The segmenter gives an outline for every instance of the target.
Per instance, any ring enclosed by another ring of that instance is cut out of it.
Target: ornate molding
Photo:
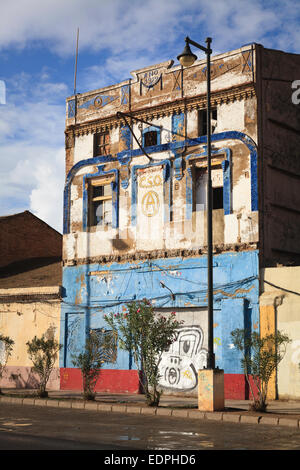
[[[149,121],[174,114],[179,114],[183,112],[206,108],[206,94],[190,97],[188,97],[146,108],[134,110],[133,115],[138,118]],[[98,132],[103,132],[123,126],[126,123],[121,119],[117,119],[115,114],[105,118],[94,121],[85,122],[72,125],[66,128],[66,134],[73,130],[76,137]],[[241,87],[237,87],[232,89],[213,93],[211,99],[211,105],[214,106],[224,103],[229,103],[238,100],[245,100],[256,96],[254,84],[248,84]]]

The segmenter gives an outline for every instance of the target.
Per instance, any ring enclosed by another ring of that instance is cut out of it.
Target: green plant
[[[26,342],[28,354],[33,364],[32,370],[37,373],[40,379],[38,394],[41,397],[47,397],[48,393],[46,390],[47,383],[49,379],[51,373],[54,367],[57,355],[62,346],[61,344],[54,339],[53,331],[49,329],[48,331],[39,338],[36,336],[30,341]]]
[[[278,331],[276,333],[267,335],[262,337],[256,332],[249,333],[248,330],[240,329],[236,329],[231,332],[234,346],[243,353],[241,363],[253,400],[251,408],[256,411],[266,411],[267,405],[267,394],[269,381],[272,375],[285,355],[287,344],[291,341],[288,336]],[[252,375],[253,382],[249,379]]]
[[[2,377],[8,360],[11,355],[13,349],[14,341],[9,337],[2,334],[0,334],[0,343],[2,343],[2,352],[0,355],[0,380]],[[2,393],[0,387],[0,394]]]
[[[94,400],[95,396],[95,388],[103,363],[106,362],[106,353],[108,346],[107,340],[105,336],[100,336],[97,332],[92,330],[86,340],[85,345],[85,350],[73,359],[73,364],[81,369],[83,382],[83,397],[87,400]]]
[[[144,299],[141,301],[130,302],[127,306],[128,310],[121,314],[111,314],[105,317],[106,321],[114,331],[118,332],[120,348],[130,352],[133,356],[136,364],[140,371],[140,382],[144,393],[146,397],[146,401],[149,406],[158,406],[162,392],[159,389],[159,378],[160,378],[158,365],[162,354],[175,341],[177,334],[177,330],[180,324],[175,317],[175,312],[167,316],[160,315],[155,312],[153,307],[148,300]]]

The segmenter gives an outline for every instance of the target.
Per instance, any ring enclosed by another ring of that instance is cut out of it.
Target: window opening
[[[108,155],[110,153],[109,140],[109,132],[104,132],[100,133],[98,132],[94,134],[94,153],[93,151],[94,156]]]
[[[199,136],[206,135],[207,135],[207,109],[203,109],[198,111],[198,126]],[[215,133],[214,132],[217,126],[217,108],[211,108],[211,133]]]
[[[112,222],[112,189],[111,184],[112,178],[109,178],[105,180],[90,180],[90,221],[89,226],[111,226]]]
[[[195,195],[194,200],[195,206],[194,210],[199,211],[206,210],[207,206],[207,169],[199,168],[195,168],[195,182],[194,180],[195,188]],[[216,168],[212,170],[212,209],[224,209],[223,200],[223,187],[222,182],[221,173],[220,169]]]
[[[214,187],[212,188],[213,204],[213,209],[223,209],[223,187]]]
[[[145,132],[144,137],[144,147],[152,146],[157,145],[157,131],[147,131],[149,132]]]

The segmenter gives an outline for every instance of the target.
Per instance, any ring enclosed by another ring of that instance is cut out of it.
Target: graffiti
[[[145,216],[150,217],[154,216],[158,213],[159,209],[159,198],[158,194],[154,191],[149,191],[143,196],[141,204],[143,213]]]
[[[178,391],[188,391],[194,389],[198,383],[198,369],[202,369],[206,366],[207,356],[207,350],[202,347],[204,337],[202,329],[198,326],[183,326],[178,329],[178,334],[174,343],[170,346],[169,350],[163,353],[159,364],[160,384],[162,387]]]
[[[139,186],[145,188],[151,188],[155,186],[161,186],[163,183],[162,178],[160,174],[156,174],[154,177],[145,175],[139,178]]]

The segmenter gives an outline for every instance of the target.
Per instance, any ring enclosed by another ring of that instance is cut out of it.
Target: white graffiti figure
[[[179,391],[188,391],[193,389],[197,386],[198,380],[198,370],[205,368],[207,361],[207,350],[202,348],[203,340],[203,330],[198,326],[185,326],[179,328],[177,337],[168,350],[163,353],[159,365],[160,382],[161,387]]]

